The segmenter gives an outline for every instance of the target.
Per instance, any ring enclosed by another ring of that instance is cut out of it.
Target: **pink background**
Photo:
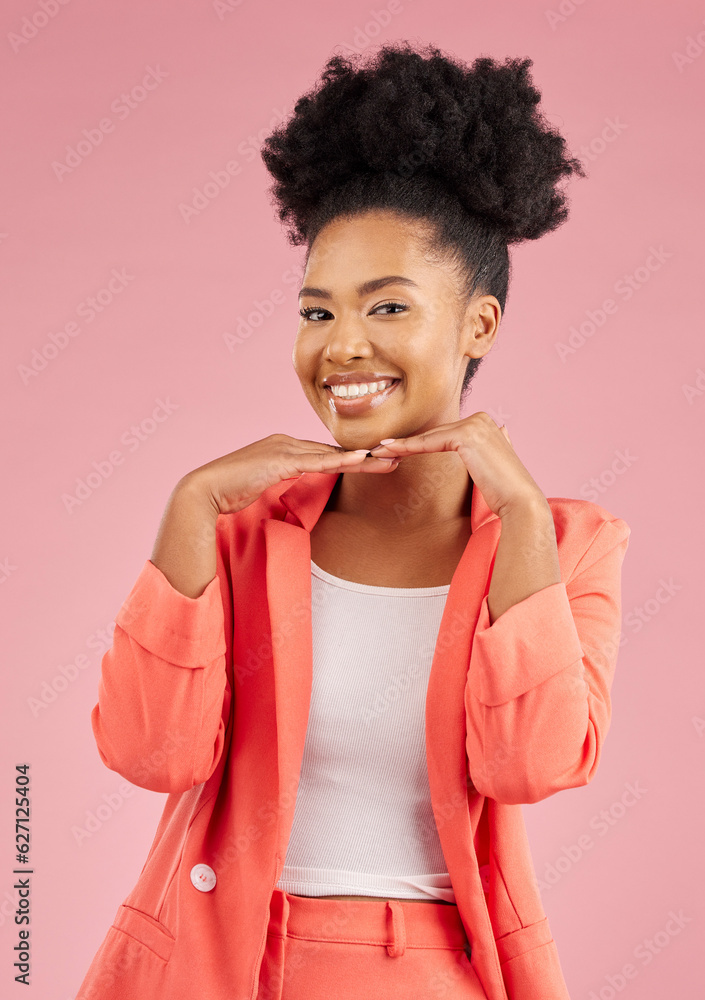
[[[1,14],[2,92],[11,97],[3,122],[4,167],[0,246],[5,279],[2,390],[5,477],[0,543],[3,648],[0,951],[3,996],[28,995],[13,980],[13,776],[16,762],[31,763],[33,820],[32,995],[51,1000],[72,998],[121,901],[137,880],[166,797],[130,785],[100,763],[89,723],[113,618],[150,552],[168,494],[186,471],[276,431],[331,442],[304,398],[290,361],[302,250],[289,247],[269,203],[259,144],[336,51],[402,38],[433,43],[469,62],[478,55],[530,57],[546,115],[585,163],[589,178],[570,183],[571,219],[558,231],[513,251],[514,277],[497,345],[479,372],[465,413],[483,409],[508,426],[514,447],[546,495],[594,499],[633,528],[623,576],[624,637],[613,693],[613,725],[593,783],[523,808],[544,900],[571,994],[574,999],[701,997],[705,980],[696,944],[703,941],[705,698],[702,663],[702,473],[705,366],[701,310],[690,290],[702,291],[705,9],[701,2],[468,2],[408,0],[323,4],[312,2],[66,2],[6,0]],[[230,181],[185,221],[182,208],[233,160]],[[107,117],[101,142],[63,173],[55,166]],[[78,504],[66,503],[95,465],[97,486]],[[557,349],[585,324],[565,361]],[[667,933],[670,911],[681,914],[682,930]],[[638,970],[633,979],[619,980],[626,963]],[[102,310],[91,315],[88,299],[99,295]],[[607,298],[616,304],[608,315],[598,313]],[[238,344],[223,336],[249,330]]]

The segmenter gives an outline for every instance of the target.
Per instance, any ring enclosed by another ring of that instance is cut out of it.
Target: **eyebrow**
[[[390,284],[399,284],[419,288],[418,284],[411,279],[404,276],[394,275],[369,280],[357,286],[356,290],[359,297],[369,294],[382,288]],[[333,297],[328,290],[310,286],[303,286],[299,293],[299,298],[306,296],[310,296],[329,300]]]

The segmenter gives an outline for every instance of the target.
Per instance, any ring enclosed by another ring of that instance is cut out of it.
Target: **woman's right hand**
[[[389,460],[343,449],[339,446],[303,440],[276,433],[214,460],[186,474],[176,485],[167,503],[150,559],[175,589],[188,597],[198,598],[216,575],[216,540],[218,515],[237,512],[250,505],[269,487],[285,479],[297,477],[305,472],[385,472],[397,467],[400,458]]]
[[[307,472],[337,473],[342,472],[387,472],[396,468],[400,459],[387,460],[355,451],[347,451],[340,446],[300,439],[281,433],[274,433],[195,469],[183,477],[205,492],[216,514],[238,512],[252,503],[269,487],[283,480],[296,477]]]

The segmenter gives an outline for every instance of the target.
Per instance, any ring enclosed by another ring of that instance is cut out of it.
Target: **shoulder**
[[[625,520],[613,514],[600,504],[582,499],[552,497],[547,499],[552,512],[556,534],[556,540],[561,556],[571,575],[581,570],[583,566],[595,561],[607,552],[621,546],[626,550],[631,529]]]

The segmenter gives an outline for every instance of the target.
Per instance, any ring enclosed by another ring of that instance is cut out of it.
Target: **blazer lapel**
[[[432,805],[439,836],[459,909],[473,952],[473,964],[488,997],[507,997],[494,945],[494,934],[476,856],[468,802],[468,778],[466,748],[465,691],[471,646],[483,598],[489,590],[491,571],[501,530],[501,521],[489,508],[474,484],[471,511],[471,534],[452,578],[439,630],[429,678],[426,703],[426,754]]]
[[[283,866],[293,817],[309,713],[312,684],[312,654],[310,532],[325,506],[337,478],[337,474],[307,474],[297,479],[279,498],[287,512],[284,520],[262,518],[266,555],[266,587],[270,621],[275,698],[275,717],[264,723],[272,727],[272,738],[277,740],[278,784],[276,794],[278,805],[278,868]]]

